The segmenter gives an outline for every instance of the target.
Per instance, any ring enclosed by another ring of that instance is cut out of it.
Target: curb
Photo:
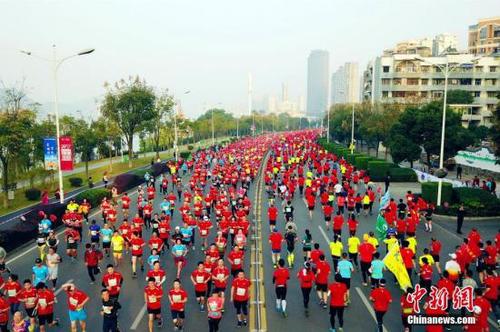
[[[487,217],[466,217],[465,216],[464,221],[492,221],[497,222],[499,221],[495,219],[500,219],[500,216],[491,216]],[[434,216],[438,217],[445,220],[452,220],[456,221],[457,216],[444,215],[436,214],[434,212]]]

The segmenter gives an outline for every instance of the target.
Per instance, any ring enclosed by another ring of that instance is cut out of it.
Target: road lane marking
[[[318,229],[319,229],[327,244],[328,246],[330,242],[330,241],[326,233],[323,229],[322,226],[318,225]]]
[[[63,291],[63,288],[61,287],[55,291],[54,295],[56,295],[56,296]],[[73,279],[70,279],[68,280],[63,284],[72,283],[73,281]]]
[[[137,315],[130,328],[132,330],[136,330],[138,326],[143,318],[146,312],[146,305],[145,303]]]
[[[376,316],[374,311],[371,305],[366,297],[359,287],[356,287],[356,290],[358,294],[362,300],[365,306],[374,320],[375,320],[375,323],[377,323]],[[387,332],[387,330],[384,325],[383,327],[383,331],[386,332]]]
[[[38,248],[38,247],[39,246],[35,245],[33,246],[14,257],[6,261],[6,264],[10,264],[22,257],[26,255],[32,251]],[[100,213],[102,211],[98,210],[88,216],[91,218]],[[56,233],[56,237],[58,237],[65,232],[65,229],[64,229]],[[134,192],[129,195],[129,197],[132,197],[137,194],[137,190],[134,191]]]

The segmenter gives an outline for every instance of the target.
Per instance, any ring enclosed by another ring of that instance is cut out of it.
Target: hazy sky
[[[467,26],[474,23],[480,18],[500,15],[500,0],[422,0],[418,1],[392,0],[211,0],[155,0],[88,0],[84,1],[0,0],[0,78],[7,86],[25,78],[31,98],[42,103],[51,102],[53,91],[48,63],[20,54],[18,49],[26,49],[42,56],[51,56],[51,44],[57,44],[59,55],[67,55],[89,47],[97,48],[93,55],[69,60],[60,70],[60,101],[81,108],[84,113],[90,114],[95,111],[93,100],[104,94],[103,83],[138,74],[151,84],[160,88],[168,88],[178,96],[188,88],[192,93],[181,98],[184,111],[191,116],[199,115],[204,108],[221,103],[227,109],[234,112],[245,112],[247,100],[247,73],[252,72],[256,99],[266,94],[280,94],[281,82],[288,82],[290,97],[306,96],[306,61],[310,50],[318,48],[329,50],[331,58],[331,72],[345,61],[358,61],[363,70],[367,61],[401,40],[429,36],[446,32],[457,34],[461,48],[466,46]]]

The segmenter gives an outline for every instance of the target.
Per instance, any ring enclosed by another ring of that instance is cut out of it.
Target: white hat
[[[448,255],[452,258],[450,259],[454,259],[453,260],[457,259],[457,255],[454,253],[452,253]]]

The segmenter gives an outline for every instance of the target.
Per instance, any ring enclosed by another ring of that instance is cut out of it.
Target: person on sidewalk
[[[466,213],[463,203],[461,203],[459,208],[457,212],[457,226],[456,233],[458,234],[462,234],[461,230]]]

